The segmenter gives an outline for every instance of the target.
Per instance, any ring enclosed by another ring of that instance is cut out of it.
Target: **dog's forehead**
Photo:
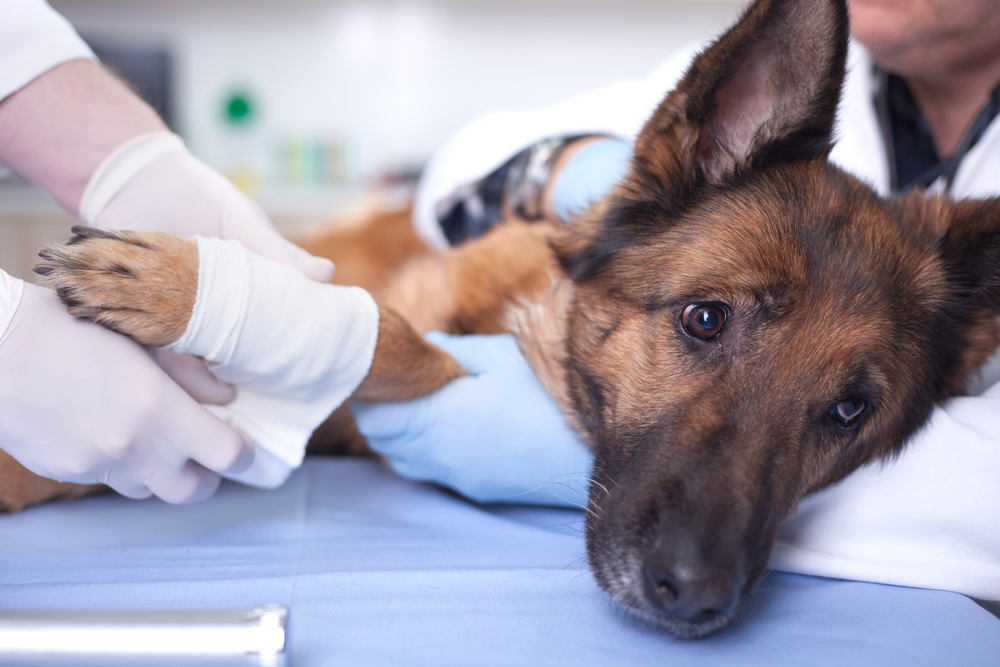
[[[633,248],[624,259],[629,264],[646,266],[645,272],[657,271],[660,279],[646,283],[643,289],[650,304],[664,304],[679,298],[725,299],[730,298],[780,299],[821,302],[829,312],[862,310],[876,302],[921,307],[940,300],[946,292],[940,262],[932,246],[914,235],[870,191],[851,188],[816,187],[814,182],[807,188],[747,186],[725,195],[705,199],[664,230],[656,242]]]

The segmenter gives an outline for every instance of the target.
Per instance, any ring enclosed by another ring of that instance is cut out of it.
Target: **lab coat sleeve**
[[[8,328],[20,303],[23,292],[23,282],[10,276],[4,271],[0,270],[0,339],[2,339]]]
[[[692,46],[663,63],[646,79],[616,83],[545,109],[534,111],[500,111],[484,116],[461,129],[442,146],[428,164],[417,191],[414,210],[415,227],[422,238],[434,248],[447,248],[448,243],[439,225],[436,212],[437,205],[462,186],[475,182],[492,172],[520,151],[545,138],[583,134],[604,134],[632,141],[663,97],[677,82],[698,50],[699,46]]]
[[[94,54],[75,31],[68,21],[56,12],[43,0],[3,0],[0,4],[0,99],[6,98],[48,70],[62,63],[77,59],[94,59]]]
[[[797,513],[782,527],[771,554],[770,568],[821,576],[954,591],[985,600],[1000,601],[1000,384],[979,397],[960,397],[935,410],[928,425],[910,441],[895,461],[871,464],[854,472],[838,484],[803,499]]]
[[[56,65],[75,59],[93,59],[94,55],[68,22],[43,0],[3,0],[0,4],[0,100],[4,99]],[[24,284],[0,270],[0,336],[5,332],[20,302]],[[8,172],[0,163],[0,178]]]

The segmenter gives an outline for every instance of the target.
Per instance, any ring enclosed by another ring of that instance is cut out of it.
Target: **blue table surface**
[[[585,560],[582,513],[559,509],[475,505],[439,489],[398,479],[374,461],[310,458],[280,490],[262,491],[227,482],[210,502],[174,507],[153,499],[139,502],[108,494],[70,503],[54,503],[0,518],[0,608],[224,608],[279,603],[290,607],[290,655],[292,665],[639,665],[1000,665],[1000,620],[959,594],[835,580],[771,572],[735,624],[708,638],[683,642],[635,619],[615,606],[594,582]]]

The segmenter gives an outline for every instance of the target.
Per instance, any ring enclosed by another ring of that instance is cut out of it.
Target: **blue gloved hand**
[[[612,187],[624,179],[629,168],[633,150],[632,144],[622,140],[613,138],[606,138],[591,143],[584,147],[567,162],[558,175],[553,187],[552,196],[552,207],[558,218],[564,222],[569,222],[578,215],[584,212],[595,202],[601,199],[610,191]]]
[[[585,507],[594,457],[566,421],[560,409],[542,386],[511,335],[482,335],[454,336],[432,331],[426,339],[448,352],[468,370],[471,376],[456,379],[432,395],[403,403],[353,404],[352,408],[359,429],[373,450],[387,457],[392,468],[403,477],[444,485],[477,502],[498,502]]]

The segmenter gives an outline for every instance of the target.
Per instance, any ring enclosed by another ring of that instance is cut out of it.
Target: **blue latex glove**
[[[555,214],[564,222],[569,222],[576,216],[586,211],[590,205],[604,197],[614,185],[623,180],[629,167],[632,154],[632,144],[619,139],[608,138],[591,143],[583,148],[563,167],[554,185],[552,204]]]
[[[387,457],[392,467],[400,476],[447,486],[478,502],[500,502],[585,507],[593,456],[567,423],[560,409],[541,385],[510,335],[488,335],[452,336],[432,331],[426,339],[450,353],[471,375],[456,379],[434,394],[408,402],[351,405],[359,428],[375,451]]]

